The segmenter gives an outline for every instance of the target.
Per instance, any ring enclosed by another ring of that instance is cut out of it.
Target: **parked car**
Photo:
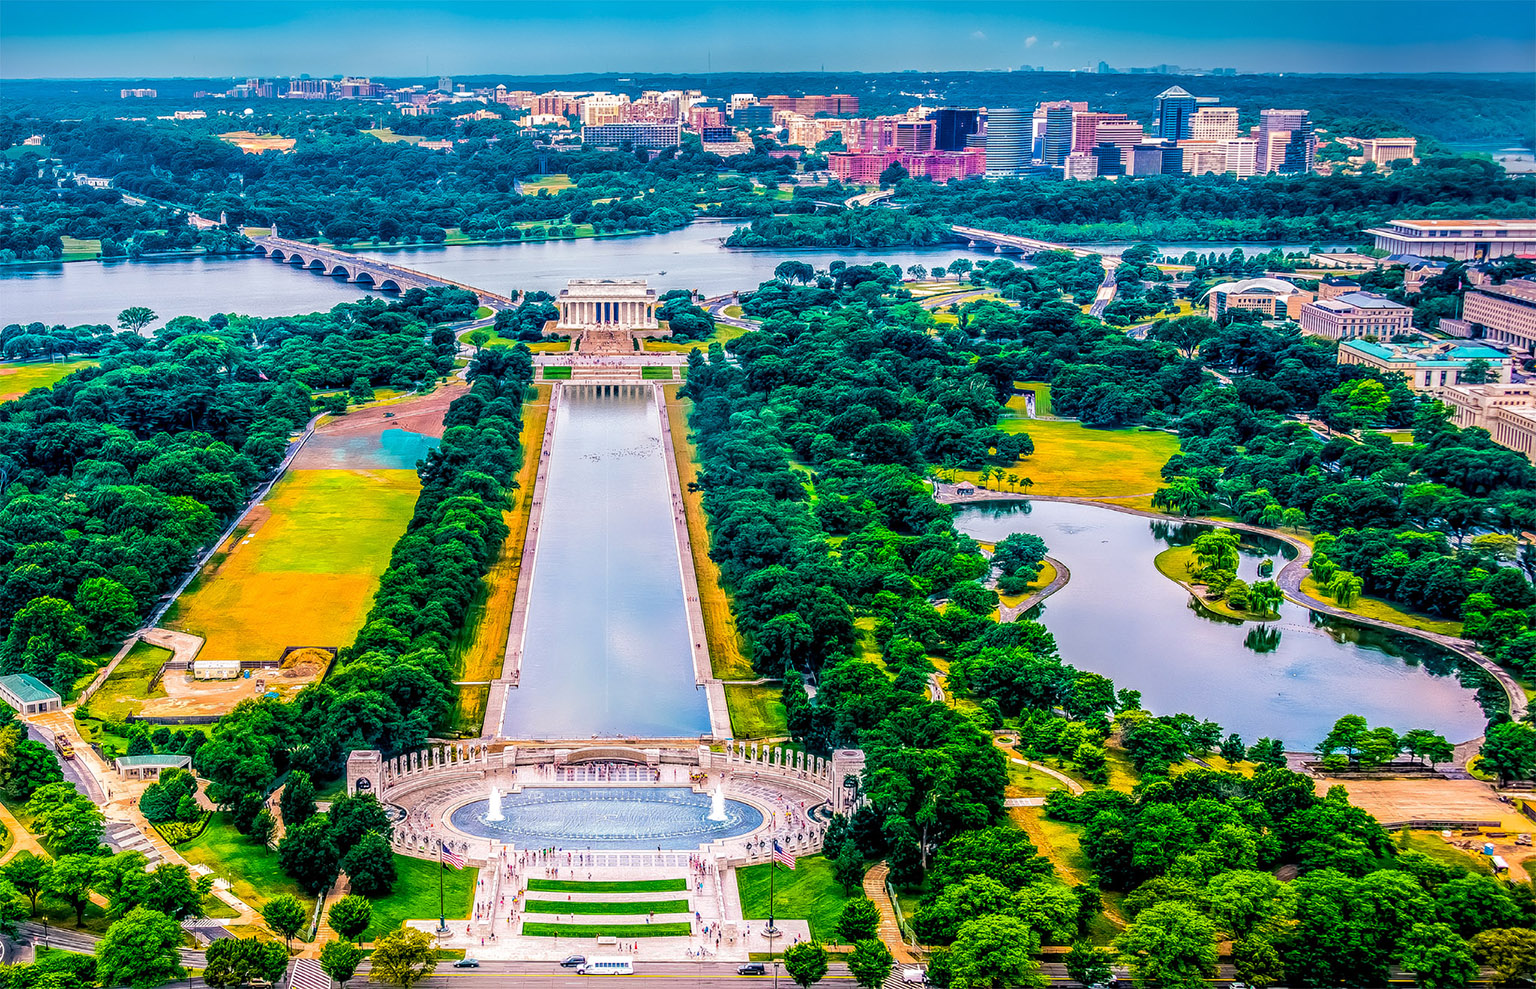
[[[740,965],[737,970],[738,975],[747,976],[760,976],[768,974],[765,964],[760,962],[751,962]]]
[[[902,971],[902,981],[908,985],[927,985],[927,979],[922,969],[915,967],[907,968]]]
[[[478,960],[468,957],[455,961],[452,967],[457,968],[478,968],[479,964]]]
[[[585,956],[581,955],[571,955],[561,961],[560,966],[568,968],[574,968],[585,964],[586,960]]]

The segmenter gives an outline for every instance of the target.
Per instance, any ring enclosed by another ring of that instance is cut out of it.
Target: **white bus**
[[[577,975],[628,975],[634,973],[633,958],[625,956],[595,956],[590,958],[582,965],[577,968]]]

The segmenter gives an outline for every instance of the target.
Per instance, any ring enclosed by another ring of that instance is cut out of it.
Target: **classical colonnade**
[[[643,328],[656,326],[655,305],[646,302],[617,300],[613,301],[563,301],[558,303],[560,314],[558,325],[572,327],[593,327],[610,326],[622,328]]]

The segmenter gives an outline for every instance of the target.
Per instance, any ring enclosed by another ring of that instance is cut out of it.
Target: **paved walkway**
[[[1070,581],[1071,573],[1064,563],[1047,555],[1044,559],[1055,569],[1055,577],[1047,586],[1031,594],[1016,606],[1001,605],[999,611],[1000,621],[1004,623],[1013,622],[1065,586]]]
[[[8,861],[24,850],[45,858],[50,857],[35,837],[23,827],[21,823],[4,804],[0,804],[0,823],[4,824],[11,837],[11,844],[4,855],[0,855],[0,864]]]
[[[896,968],[914,964],[915,960],[911,948],[904,940],[886,886],[889,873],[888,865],[882,861],[869,869],[864,876],[863,885],[864,894],[875,903],[880,913],[879,939],[888,947],[896,961]]]

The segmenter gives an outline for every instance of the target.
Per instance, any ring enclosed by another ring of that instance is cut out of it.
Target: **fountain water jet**
[[[500,822],[505,820],[501,808],[501,796],[496,786],[491,786],[488,799],[488,811],[486,820],[492,822]]]
[[[723,822],[728,820],[725,808],[725,799],[723,791],[723,784],[717,784],[712,797],[711,811],[707,819],[716,822]]]

